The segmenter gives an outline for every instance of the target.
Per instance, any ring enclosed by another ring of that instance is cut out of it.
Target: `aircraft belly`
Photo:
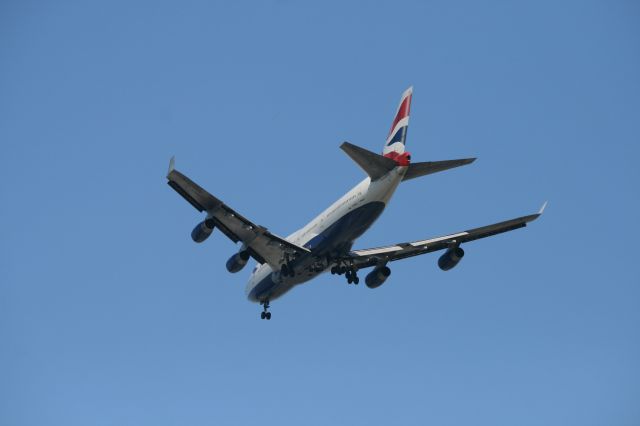
[[[328,227],[306,244],[305,247],[309,248],[314,254],[330,252],[341,248],[346,245],[350,247],[354,240],[362,235],[375,221],[380,215],[385,207],[385,203],[378,201],[374,201],[358,207],[344,215],[334,223]]]
[[[337,251],[348,251],[356,238],[362,235],[375,221],[385,208],[385,203],[380,201],[372,201],[350,211],[313,238],[304,246],[310,249],[315,257],[321,257],[329,253]],[[309,281],[321,272],[307,272],[313,258],[309,256],[305,259],[299,259],[299,262],[294,262],[294,267],[299,274],[292,278],[288,278],[281,281],[273,279],[273,275],[269,273],[250,288],[247,295],[249,300],[257,302],[267,299],[272,301],[283,295],[297,285]]]
[[[248,295],[248,300],[255,302],[266,300],[272,301],[282,296],[298,284],[308,281],[313,277],[307,277],[307,276],[296,279],[289,279],[278,282],[273,280],[271,273],[252,288]]]

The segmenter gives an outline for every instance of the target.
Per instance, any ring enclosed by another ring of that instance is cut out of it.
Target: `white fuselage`
[[[373,224],[391,198],[406,172],[407,167],[398,166],[381,178],[374,181],[367,177],[305,226],[285,238],[294,244],[311,249],[311,254],[293,263],[295,275],[291,277],[285,277],[266,263],[256,266],[253,271],[246,286],[246,294],[251,301],[273,300],[282,295],[296,285],[310,280],[331,267],[327,260],[328,254],[347,254],[356,238]]]

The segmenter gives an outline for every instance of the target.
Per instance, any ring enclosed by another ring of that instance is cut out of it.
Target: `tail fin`
[[[402,95],[399,105],[383,150],[383,155],[387,156],[390,153],[403,154],[405,149],[405,143],[409,120],[410,109],[413,87],[409,87]]]

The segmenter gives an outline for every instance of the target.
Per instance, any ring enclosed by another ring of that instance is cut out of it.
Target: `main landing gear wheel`
[[[330,268],[331,274],[335,274],[340,275],[344,274],[347,280],[348,284],[359,284],[359,278],[357,275],[357,270],[353,267],[346,267],[341,265],[337,265]]]
[[[356,270],[352,269],[346,271],[345,275],[347,279],[348,284],[352,284],[352,283],[357,285],[359,282],[359,278],[357,274]]]
[[[261,319],[271,320],[271,313],[269,312],[268,311],[270,305],[268,300],[264,301],[260,303],[263,305],[263,312],[261,312]]]

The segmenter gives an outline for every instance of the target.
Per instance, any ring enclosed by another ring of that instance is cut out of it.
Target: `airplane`
[[[206,211],[206,217],[193,229],[191,236],[194,242],[203,243],[216,228],[235,243],[241,243],[240,249],[227,260],[226,267],[229,272],[236,273],[243,269],[252,257],[257,262],[245,287],[246,298],[263,306],[260,318],[271,320],[270,302],[282,296],[299,284],[305,283],[325,272],[345,276],[348,284],[359,284],[358,270],[373,267],[365,278],[366,286],[373,289],[383,285],[391,273],[388,263],[394,261],[445,249],[438,261],[439,268],[446,272],[455,267],[465,255],[461,245],[476,240],[524,227],[543,213],[547,203],[536,213],[481,227],[437,237],[373,248],[352,250],[353,244],[380,216],[401,182],[472,163],[477,158],[472,158],[427,162],[411,162],[411,155],[405,149],[413,87],[403,93],[381,155],[347,142],[339,147],[366,172],[367,177],[301,229],[284,238],[249,220],[198,185],[175,168],[175,157],[171,158],[167,177],[169,185],[201,213]]]

